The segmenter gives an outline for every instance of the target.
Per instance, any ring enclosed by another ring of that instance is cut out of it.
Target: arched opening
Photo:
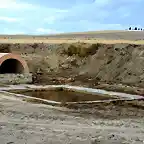
[[[7,60],[3,61],[0,67],[0,72],[1,74],[12,73],[10,74],[15,73],[13,74],[23,73],[24,72],[24,68],[20,61],[16,60],[18,59],[13,59],[12,58],[8,59],[5,59]]]

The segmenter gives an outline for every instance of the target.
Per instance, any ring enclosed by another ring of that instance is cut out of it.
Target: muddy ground
[[[46,144],[88,144],[120,144],[124,143],[129,144],[140,144],[144,143],[144,113],[143,102],[136,102],[140,107],[125,104],[99,105],[101,106],[91,105],[81,105],[62,107],[58,108],[39,104],[33,104],[21,101],[17,99],[9,99],[1,96],[0,103],[1,110],[0,129],[0,140],[2,144]],[[11,52],[21,54],[23,58],[27,61],[30,71],[33,75],[33,84],[66,84],[84,86],[96,88],[100,88],[114,91],[118,91],[130,93],[134,93],[144,95],[144,45],[118,44],[109,45],[103,44],[87,44],[83,43],[65,44],[42,44],[0,44],[0,52]]]

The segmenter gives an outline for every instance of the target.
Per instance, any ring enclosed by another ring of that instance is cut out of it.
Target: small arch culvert
[[[0,53],[0,74],[6,74],[10,73],[11,74],[20,74],[29,73],[29,71],[26,61],[18,55],[10,53]]]

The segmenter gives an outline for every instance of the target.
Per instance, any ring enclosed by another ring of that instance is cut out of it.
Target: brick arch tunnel
[[[0,53],[0,74],[20,74],[29,73],[29,71],[26,61],[23,59],[18,55],[10,53]]]

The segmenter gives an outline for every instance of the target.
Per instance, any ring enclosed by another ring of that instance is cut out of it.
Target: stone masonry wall
[[[29,74],[0,74],[0,84],[22,84],[31,83],[32,81],[32,74],[28,73]]]

